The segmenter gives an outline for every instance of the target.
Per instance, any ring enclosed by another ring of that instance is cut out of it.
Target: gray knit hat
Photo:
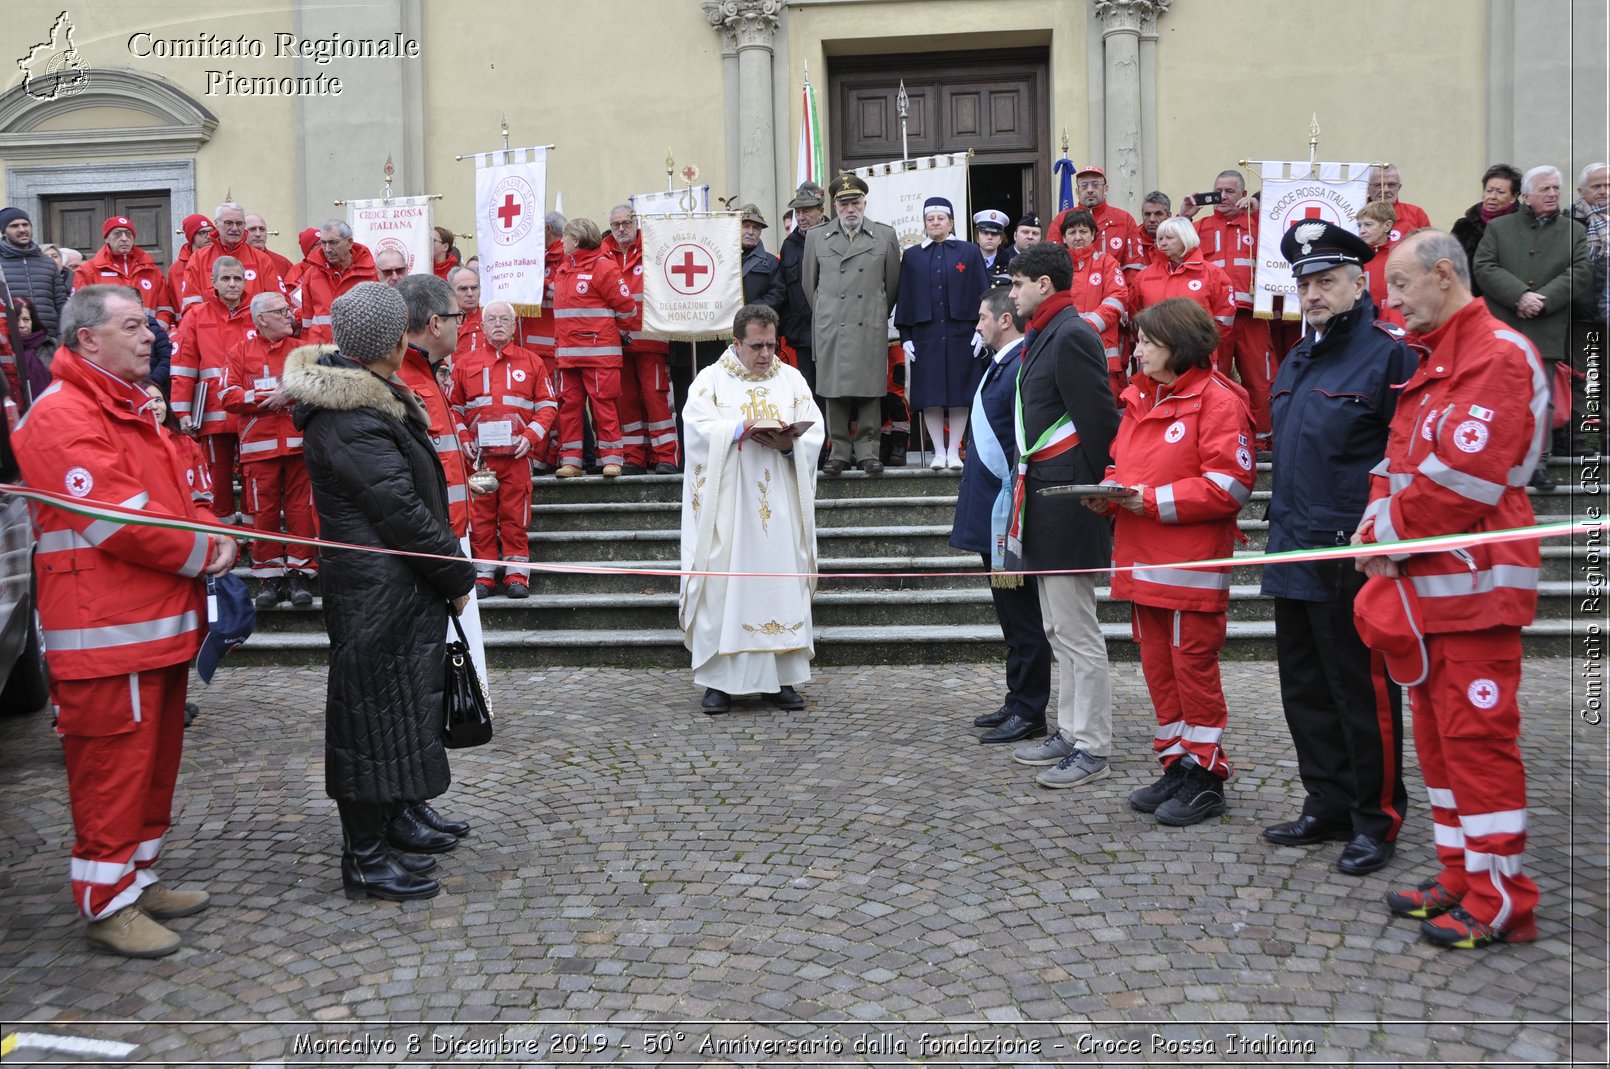
[[[343,355],[362,364],[369,364],[387,357],[394,351],[405,332],[408,319],[407,305],[404,298],[394,289],[380,282],[363,282],[331,304],[331,328],[336,346]]]

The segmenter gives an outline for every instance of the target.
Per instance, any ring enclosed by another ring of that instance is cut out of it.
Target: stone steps
[[[687,666],[688,654],[676,629],[610,630],[502,630],[485,632],[489,662],[495,667],[604,666]],[[815,630],[817,665],[942,663],[992,661],[1004,658],[1004,646],[997,625],[822,626]],[[230,664],[323,664],[327,656],[327,639],[322,631],[258,634],[230,655]],[[1274,660],[1274,626],[1272,620],[1229,623],[1224,658]],[[1524,631],[1527,654],[1535,656],[1566,656],[1572,653],[1585,625],[1574,630],[1569,620],[1541,620]],[[1112,660],[1134,660],[1138,656],[1128,623],[1103,623],[1102,630]]]

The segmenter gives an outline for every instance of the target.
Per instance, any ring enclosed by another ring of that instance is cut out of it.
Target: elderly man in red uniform
[[[455,358],[479,346],[483,338],[482,311],[480,304],[480,281],[478,272],[470,268],[456,267],[448,272],[446,280],[452,292],[456,306],[463,315],[459,325],[455,347],[452,354]]]
[[[636,336],[642,328],[643,288],[642,246],[637,219],[630,206],[622,204],[612,209],[609,216],[610,233],[604,236],[600,249],[616,261],[631,291],[636,313],[620,325],[625,338],[621,393],[618,403],[624,447],[623,475],[644,475],[652,464],[655,474],[676,473],[677,446],[676,425],[670,406],[670,381],[667,363],[668,343]]]
[[[321,227],[318,245],[309,255],[299,280],[301,319],[304,340],[311,343],[328,343],[332,341],[330,326],[330,306],[334,300],[362,282],[379,281],[373,256],[368,247],[354,241],[351,227],[340,219],[329,219]]]
[[[184,432],[197,434],[215,490],[211,509],[221,522],[234,523],[236,501],[232,484],[238,445],[235,423],[220,398],[227,352],[253,332],[243,264],[231,256],[214,261],[212,295],[186,313],[175,336],[171,364],[172,404]]]
[[[223,407],[237,416],[243,504],[250,525],[259,531],[279,531],[283,512],[285,531],[292,537],[317,538],[317,521],[299,431],[292,423],[289,397],[280,387],[286,358],[298,343],[293,336],[294,314],[284,294],[266,293],[252,298],[249,309],[256,333],[229,348],[220,394]],[[303,609],[314,602],[310,581],[317,575],[317,560],[309,545],[256,538],[251,545],[252,573],[260,582],[255,607],[269,610],[288,597],[292,605]]]
[[[264,217],[256,213],[247,213],[245,217],[246,238],[249,245],[265,254],[274,264],[283,279],[292,267],[291,261],[286,257],[268,248],[269,227]]]
[[[1271,428],[1268,392],[1278,364],[1268,321],[1255,317],[1252,287],[1258,235],[1257,195],[1248,196],[1243,175],[1237,170],[1224,170],[1215,179],[1214,190],[1222,197],[1207,218],[1195,223],[1201,245],[1202,260],[1220,268],[1231,280],[1236,311],[1230,336],[1220,348],[1215,366],[1227,376],[1233,367],[1248,394],[1260,449],[1266,449]],[[1187,196],[1182,203],[1182,215],[1191,220],[1201,208],[1194,196]]]
[[[195,250],[189,258],[181,292],[175,294],[181,304],[181,314],[188,313],[192,307],[204,301],[211,288],[213,264],[221,257],[228,256],[240,260],[246,284],[245,296],[248,300],[259,292],[286,291],[278,268],[273,260],[246,240],[246,218],[244,210],[237,203],[227,202],[219,206],[214,218],[217,229],[208,245]]]
[[[1430,226],[1429,218],[1423,209],[1417,205],[1399,200],[1401,176],[1398,166],[1389,163],[1382,167],[1371,167],[1369,175],[1368,202],[1380,201],[1391,204],[1398,219],[1389,234],[1389,242],[1395,244],[1414,230]]]
[[[1386,896],[1391,911],[1422,920],[1422,933],[1437,945],[1464,948],[1535,939],[1536,884],[1523,872],[1527,822],[1525,771],[1517,743],[1520,732],[1521,629],[1535,618],[1540,552],[1534,540],[1362,558],[1357,566],[1370,577],[1354,605],[1362,637],[1386,654],[1395,678],[1409,687],[1416,747],[1432,810],[1440,871],[1433,879]],[[1399,399],[1382,464],[1372,471],[1371,497],[1354,542],[1368,544],[1528,527],[1535,522],[1526,487],[1547,439],[1548,382],[1540,357],[1527,339],[1494,317],[1470,292],[1466,255],[1456,238],[1429,229],[1407,237],[1392,254],[1387,267],[1388,303],[1430,350]]]
[[[232,539],[81,515],[36,504],[38,605],[75,829],[71,866],[73,902],[89,922],[88,939],[114,953],[146,959],[177,951],[181,938],[159,922],[205,909],[206,892],[174,890],[161,883],[153,867],[162,854],[180,761],[188,670],[203,637],[204,603],[201,575],[227,572],[237,553]],[[161,516],[195,518],[180,458],[151,413],[152,399],[137,383],[150,372],[151,334],[140,299],[126,287],[91,286],[76,292],[64,307],[61,322],[64,345],[53,360],[54,383],[36,402],[13,438],[23,478],[30,486],[91,504],[113,505]]]
[[[522,318],[519,338],[522,346],[540,357],[549,371],[552,391],[558,396],[559,381],[555,356],[554,277],[565,255],[563,233],[567,220],[563,214],[553,211],[544,216],[546,245],[542,307],[539,316]],[[560,466],[558,434],[551,436],[533,457],[534,469],[539,473],[550,473]]]
[[[519,324],[511,304],[496,300],[484,309],[485,344],[458,358],[453,366],[450,402],[458,416],[464,449],[497,475],[497,491],[471,502],[471,547],[477,561],[503,560],[505,593],[515,600],[529,596],[529,529],[532,482],[529,456],[543,445],[559,411],[543,361],[532,352],[512,343]],[[485,598],[495,591],[494,569],[485,563],[477,563],[476,597]]]
[[[78,289],[93,285],[122,285],[134,290],[139,296],[144,307],[153,312],[168,330],[172,330],[177,321],[176,305],[163,272],[145,251],[136,245],[136,232],[133,223],[127,217],[113,216],[104,221],[102,229],[105,244],[93,258],[80,265],[74,274],[73,288]]]

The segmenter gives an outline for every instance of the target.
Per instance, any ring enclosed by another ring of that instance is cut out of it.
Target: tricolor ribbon
[[[1023,576],[1101,574],[1132,571],[1138,568],[1215,568],[1253,566],[1448,551],[1515,541],[1536,541],[1590,531],[1603,531],[1604,519],[1566,521],[1477,533],[1461,533],[1392,542],[1328,547],[1199,560],[1075,569],[1017,570],[993,574]],[[132,525],[173,529],[237,539],[257,538],[287,542],[288,533],[199,521],[78,499],[59,493],[0,482],[1,492],[88,518]],[[528,562],[521,567],[558,574],[629,574],[656,577],[705,576],[730,577],[860,579],[972,578],[991,574],[975,569],[948,571],[891,572],[814,572],[686,571],[676,568],[621,568],[604,565]],[[500,559],[472,558],[296,537],[295,542],[319,547],[428,560],[462,560],[484,567],[501,567],[508,563]]]

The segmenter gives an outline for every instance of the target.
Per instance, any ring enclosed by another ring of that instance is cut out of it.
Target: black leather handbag
[[[493,735],[492,715],[484,684],[478,675],[469,651],[467,639],[457,616],[449,612],[458,639],[447,644],[446,679],[443,713],[443,742],[446,747],[455,749],[480,746],[490,741]]]

